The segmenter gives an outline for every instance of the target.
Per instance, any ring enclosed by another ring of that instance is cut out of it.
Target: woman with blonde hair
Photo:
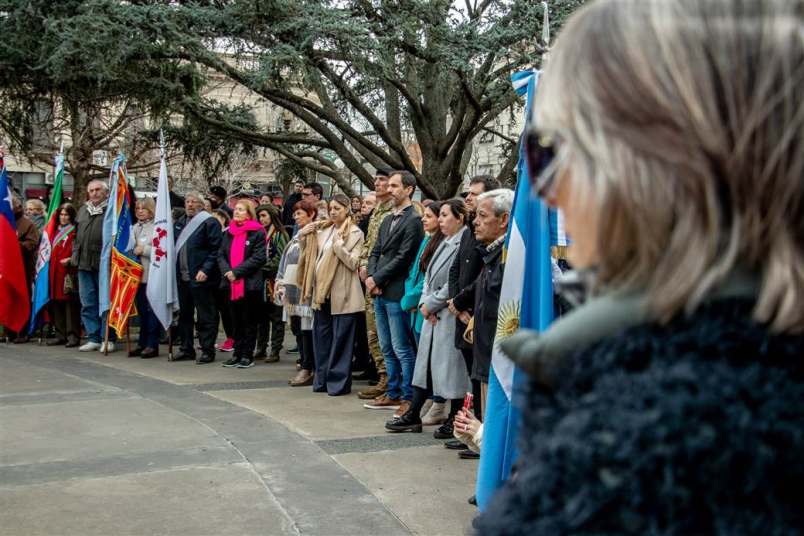
[[[363,233],[352,220],[349,198],[342,194],[335,194],[328,205],[328,221],[310,223],[298,233],[301,238],[310,237],[302,241],[303,252],[298,271],[303,302],[310,298],[314,310],[313,337],[315,363],[314,392],[326,392],[331,396],[345,395],[351,392],[351,374],[357,314],[365,310],[365,300],[358,274],[359,262],[364,240]]]
[[[254,366],[253,356],[256,343],[258,318],[262,310],[264,282],[262,268],[266,260],[266,236],[262,225],[257,221],[254,205],[250,200],[240,199],[235,205],[231,222],[222,240],[218,258],[219,267],[222,275],[221,288],[229,288],[230,306],[233,327],[234,349],[232,357],[222,365],[226,367],[249,368]]]
[[[137,290],[136,303],[140,326],[137,347],[129,352],[129,357],[139,356],[144,359],[157,357],[161,328],[160,323],[152,309],[146,295],[148,278],[152,248],[151,244],[153,237],[154,227],[155,204],[153,199],[146,197],[136,200],[135,211],[138,222],[133,226],[134,246],[133,253],[138,256],[143,267],[143,273],[140,285]]]
[[[590,280],[591,298],[541,334],[520,333],[500,342],[503,349],[533,380],[525,396],[517,473],[492,500],[479,489],[478,503],[485,512],[475,526],[479,534],[793,534],[802,528],[804,465],[804,232],[804,31],[801,3],[784,0],[609,0],[592,2],[575,14],[562,31],[543,73],[524,141],[535,190],[550,204],[562,208],[572,242],[568,260]],[[484,446],[492,441],[487,421]]]

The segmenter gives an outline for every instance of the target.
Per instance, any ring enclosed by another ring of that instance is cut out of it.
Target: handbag
[[[74,275],[67,273],[69,274],[65,274],[63,290],[65,294],[73,294],[77,292],[77,286]]]

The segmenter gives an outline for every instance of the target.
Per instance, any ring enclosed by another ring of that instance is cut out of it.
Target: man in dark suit
[[[193,328],[194,313],[197,314],[197,328],[202,354],[195,362],[199,364],[210,363],[215,360],[215,344],[218,322],[214,291],[218,286],[220,277],[217,260],[222,236],[222,229],[216,218],[204,211],[203,197],[197,192],[190,192],[185,197],[185,215],[176,221],[174,233],[176,237],[177,271],[180,310],[179,321],[179,330],[181,341],[180,353],[174,356],[174,360],[195,359]]]
[[[365,282],[367,290],[374,298],[375,316],[380,347],[385,361],[388,380],[386,394],[364,405],[370,409],[387,409],[406,410],[403,406],[409,406],[412,395],[411,384],[416,356],[413,335],[411,331],[409,313],[403,311],[400,302],[404,294],[404,282],[414,261],[424,235],[421,219],[413,208],[411,199],[416,184],[414,175],[404,171],[395,171],[389,176],[388,187],[393,205],[393,211],[383,221],[380,227],[377,240],[369,256],[367,271],[368,277]]]

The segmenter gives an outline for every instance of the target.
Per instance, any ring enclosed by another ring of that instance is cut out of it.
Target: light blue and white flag
[[[488,398],[484,414],[484,427],[482,449],[476,487],[476,498],[481,511],[485,509],[494,493],[509,476],[514,458],[519,415],[512,400],[524,375],[499,349],[499,342],[516,331],[521,326],[541,331],[545,329],[553,319],[553,294],[550,256],[551,230],[548,207],[532,193],[528,179],[523,149],[521,149],[518,166],[517,185],[505,249],[505,267],[500,299],[498,321],[489,380]],[[539,74],[536,70],[513,74],[512,81],[518,93],[527,97],[525,115],[529,116]]]

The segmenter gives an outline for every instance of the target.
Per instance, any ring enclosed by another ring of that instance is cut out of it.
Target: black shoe
[[[468,448],[467,445],[456,439],[444,442],[444,447],[451,450],[464,450]]]
[[[288,353],[299,353],[299,349],[298,347],[294,347],[287,350]]]
[[[267,357],[267,352],[265,348],[261,348],[256,350],[253,355],[253,359],[263,359]]]
[[[188,353],[181,351],[179,351],[179,352],[173,355],[173,357],[172,361],[174,361],[195,360],[196,356],[195,353]]]
[[[230,367],[228,368],[236,367],[238,366],[241,360],[240,356],[233,356],[228,360],[224,362],[222,366],[225,367]]]
[[[128,355],[130,357],[136,357],[141,355],[143,351],[143,348],[137,347],[129,352]]]
[[[464,459],[479,459],[480,457],[479,453],[477,453],[469,449],[465,449],[467,450],[463,450],[458,453],[459,458]]]
[[[69,339],[65,345],[66,348],[72,348],[80,346],[80,340],[74,336],[71,336],[67,338]]]
[[[477,506],[477,502],[475,494],[466,501],[471,505]]]
[[[255,366],[254,361],[248,358],[244,358],[240,360],[241,361],[237,364],[237,368],[250,368]]]
[[[450,439],[454,437],[453,432],[453,425],[452,421],[448,421],[433,432],[433,437],[436,439]]]
[[[215,361],[215,355],[211,354],[205,354],[196,359],[196,364],[206,364],[211,363]]]
[[[376,382],[379,378],[377,373],[371,370],[365,370],[356,375],[353,375],[353,380],[358,381],[370,381],[368,382],[374,381]]]
[[[400,417],[396,419],[389,420],[385,425],[386,430],[393,432],[405,432],[422,433],[422,423],[420,417],[412,411],[408,411]]]
[[[46,346],[60,346],[66,344],[66,339],[61,338],[57,338],[55,339],[51,339],[46,342]]]
[[[143,359],[147,359],[151,358],[158,357],[159,353],[157,348],[149,348],[147,347],[141,351],[140,358]]]

